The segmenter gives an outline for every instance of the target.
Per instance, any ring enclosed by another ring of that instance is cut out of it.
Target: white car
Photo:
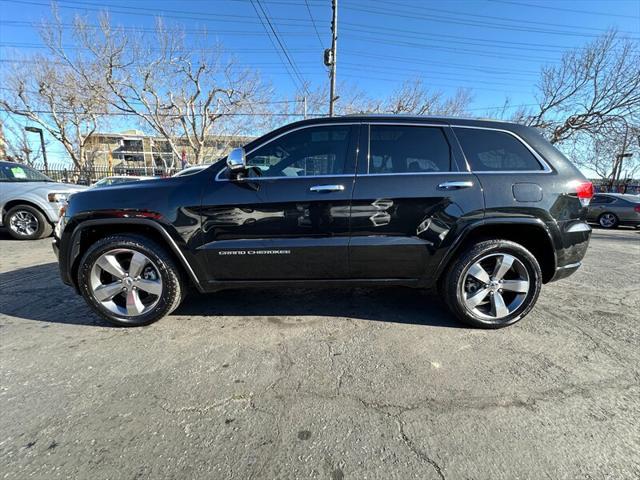
[[[111,176],[103,178],[93,184],[92,183],[92,187],[102,187],[114,185],[118,184],[134,182],[146,180],[151,180],[156,179],[159,177],[147,176],[122,176]]]
[[[59,183],[32,168],[21,164],[4,161],[0,161],[0,226],[6,226],[11,237],[21,240],[32,240],[46,237],[50,235],[55,224],[58,220],[59,211],[70,194],[88,188],[80,185]]]
[[[188,167],[172,175],[172,177],[179,177],[194,174],[199,172],[209,167],[211,165],[209,164],[202,164],[204,165],[199,165]]]

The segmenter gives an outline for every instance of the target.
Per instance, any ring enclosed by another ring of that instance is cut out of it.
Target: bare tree
[[[467,109],[472,99],[471,91],[467,89],[458,89],[453,96],[447,96],[441,91],[429,90],[423,80],[418,78],[404,82],[400,87],[391,93],[389,97],[381,101],[372,110],[376,112],[395,114],[432,115],[439,115],[450,116],[463,115],[467,113]]]
[[[238,68],[233,59],[226,55],[221,46],[208,41],[205,31],[198,37],[202,45],[186,45],[184,32],[178,29],[169,29],[158,19],[154,33],[136,32],[112,26],[108,16],[102,14],[98,28],[91,26],[82,18],[76,18],[74,31],[81,46],[89,52],[89,62],[79,63],[61,47],[57,52],[60,60],[84,75],[87,82],[96,82],[99,91],[104,93],[104,98],[117,112],[137,116],[142,123],[165,139],[174,155],[179,157],[186,146],[194,163],[201,163],[209,148],[208,139],[211,135],[230,135],[249,128],[253,114],[266,113],[266,101],[271,91],[262,84],[257,74]],[[91,72],[95,70],[101,75],[97,79]]]
[[[22,117],[40,126],[52,137],[63,145],[76,167],[81,168],[85,160],[85,149],[91,135],[97,129],[100,114],[104,109],[104,103],[96,92],[89,88],[73,70],[48,56],[36,55],[21,63],[17,63],[6,75],[5,88],[0,97],[0,106],[12,115]]]
[[[426,115],[443,115],[447,116],[464,115],[472,99],[471,91],[467,89],[458,89],[453,96],[448,96],[440,91],[430,90],[424,83],[422,79],[418,78],[406,81],[386,97],[380,98],[372,98],[363,90],[352,84],[344,83],[339,86],[340,96],[336,104],[337,114],[377,113]],[[326,86],[312,90],[307,102],[309,110],[314,113],[326,111],[328,94]]]
[[[598,135],[580,134],[575,135],[570,143],[564,147],[570,150],[572,157],[577,165],[596,175],[610,185],[615,185],[628,178],[636,178],[640,171],[640,129],[621,122],[617,124],[612,123],[603,128]]]
[[[521,110],[516,115],[516,119],[542,129],[553,144],[567,140],[579,132],[596,135],[607,129],[610,124],[618,122],[622,116],[628,123],[637,125],[640,117],[640,51],[637,41],[623,38],[615,31],[611,31],[585,47],[565,53],[558,65],[544,67],[539,85],[538,106],[530,110]]]
[[[29,140],[29,136],[22,126],[11,121],[8,117],[5,121],[0,120],[0,143],[2,143],[3,152],[0,158],[32,166],[42,158],[40,148],[33,149]]]

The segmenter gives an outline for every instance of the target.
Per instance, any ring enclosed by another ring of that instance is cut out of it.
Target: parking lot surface
[[[146,328],[122,329],[107,327],[59,277],[49,240],[16,242],[0,231],[0,476],[11,479],[40,478],[142,479],[147,478],[268,478],[391,479],[640,478],[640,230],[610,231],[595,230],[583,268],[567,280],[544,286],[536,309],[518,325],[496,331],[474,330],[458,324],[431,293],[399,288],[306,290],[296,289],[227,291],[211,295],[193,295],[171,316]]]

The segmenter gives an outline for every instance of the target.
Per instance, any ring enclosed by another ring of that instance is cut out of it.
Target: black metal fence
[[[88,165],[80,168],[70,165],[65,165],[51,164],[45,169],[44,165],[39,164],[34,167],[54,180],[59,182],[80,184],[83,185],[90,185],[106,177],[113,176],[136,176],[167,177],[177,173],[182,168],[149,167],[129,166],[119,165],[114,167],[100,166],[92,166]]]

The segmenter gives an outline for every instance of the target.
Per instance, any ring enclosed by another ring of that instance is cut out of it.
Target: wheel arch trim
[[[553,271],[555,272],[558,264],[558,260],[556,248],[552,233],[549,229],[548,225],[540,219],[528,217],[512,217],[508,218],[485,218],[468,225],[464,229],[449,248],[446,255],[442,258],[439,264],[434,279],[440,279],[445,272],[447,267],[455,256],[459,252],[460,248],[471,235],[480,228],[492,225],[501,226],[514,226],[525,225],[534,227],[540,229],[545,235],[549,243],[553,257]]]
[[[181,250],[173,238],[158,222],[149,219],[135,218],[107,218],[103,219],[96,219],[83,221],[77,225],[70,237],[70,248],[68,260],[68,264],[69,272],[80,254],[80,237],[83,231],[91,227],[109,225],[139,225],[149,227],[158,232],[165,241],[167,245],[176,256],[194,284],[200,292],[203,290],[200,280]]]
[[[17,206],[24,205],[33,208],[37,209],[44,216],[46,221],[53,225],[56,220],[51,218],[51,214],[50,209],[44,206],[39,202],[29,198],[13,198],[6,201],[2,206],[2,223],[4,224],[6,218],[6,214],[13,208]]]

